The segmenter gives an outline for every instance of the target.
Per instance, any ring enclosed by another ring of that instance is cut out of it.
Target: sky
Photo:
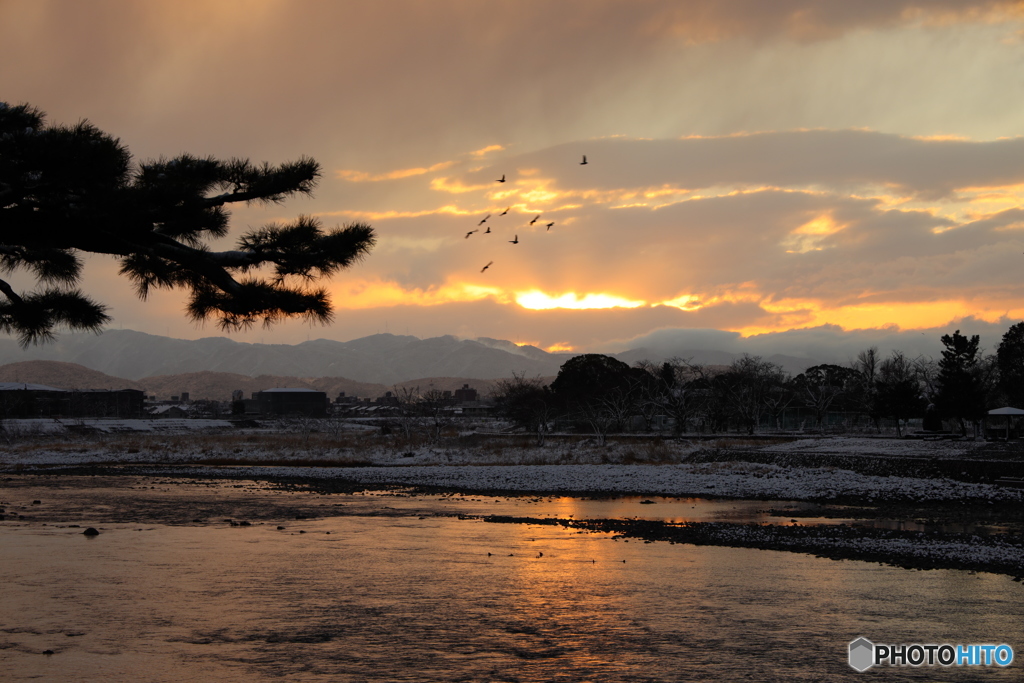
[[[190,153],[278,163],[312,155],[325,170],[315,195],[265,209],[243,206],[234,211],[232,236],[213,248],[228,249],[246,228],[312,214],[329,227],[359,221],[373,225],[379,243],[366,259],[327,282],[337,312],[327,328],[296,321],[230,335],[240,341],[291,343],[319,338],[349,340],[378,332],[506,339],[555,351],[613,351],[648,343],[702,344],[844,355],[873,343],[937,354],[939,335],[961,328],[993,348],[1006,328],[1024,317],[1024,3],[954,0],[622,0],[411,1],[223,0],[1,0],[0,100],[37,106],[56,124],[86,119],[124,142],[139,160]],[[83,288],[110,307],[112,326],[181,338],[222,335],[213,323],[198,328],[186,319],[183,291],[160,292],[141,303],[110,259],[96,256],[88,264]]]

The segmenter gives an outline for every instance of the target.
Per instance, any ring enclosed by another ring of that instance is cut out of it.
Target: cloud
[[[804,130],[718,136],[700,136],[674,140],[613,138],[574,142],[496,160],[489,166],[459,178],[460,184],[488,188],[491,177],[506,172],[514,189],[520,182],[529,189],[541,176],[553,197],[583,197],[609,193],[608,201],[640,201],[657,206],[665,196],[681,196],[701,190],[778,187],[846,189],[882,189],[895,198],[921,198],[935,201],[961,190],[1012,186],[1024,183],[1024,137],[989,141],[972,141],[957,139],[923,139],[863,130]],[[577,168],[576,160],[586,153],[590,162],[585,168]]]
[[[983,321],[967,316],[940,327],[909,331],[896,328],[860,329],[845,330],[835,325],[825,325],[804,329],[768,333],[745,338],[738,334],[712,329],[660,329],[644,335],[618,341],[603,348],[606,353],[629,349],[644,348],[666,357],[676,356],[684,358],[698,351],[724,351],[736,354],[747,353],[764,357],[779,355],[802,358],[815,363],[847,363],[863,350],[875,346],[883,358],[898,350],[910,357],[938,358],[943,347],[939,338],[958,329],[964,334],[981,336],[981,346],[988,353],[994,353],[1005,331],[1020,319],[1003,318],[995,321]]]

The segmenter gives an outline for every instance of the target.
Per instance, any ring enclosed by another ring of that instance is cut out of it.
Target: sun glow
[[[519,292],[515,294],[515,300],[521,307],[534,310],[569,309],[637,308],[646,305],[646,301],[636,301],[601,293],[588,293],[581,297],[575,293],[570,292],[557,296],[552,296],[538,290],[531,290],[526,292]]]
[[[381,281],[361,281],[337,286],[332,289],[332,297],[338,307],[346,309],[364,309],[395,306],[433,306],[451,303],[470,302],[491,298],[500,303],[512,303],[504,290],[491,286],[483,286],[462,282],[450,282],[436,287],[424,288],[406,288],[395,282]]]

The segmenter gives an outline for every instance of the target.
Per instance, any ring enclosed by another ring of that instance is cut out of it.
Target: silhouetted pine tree
[[[54,327],[96,331],[109,320],[105,307],[77,289],[81,271],[80,253],[108,254],[120,259],[121,273],[130,279],[143,300],[153,288],[183,288],[189,293],[188,314],[197,321],[215,317],[223,329],[245,328],[258,321],[268,325],[291,316],[304,316],[319,323],[332,320],[332,309],[325,290],[309,284],[346,267],[367,254],[376,241],[371,227],[360,223],[325,231],[315,218],[301,216],[289,225],[272,224],[243,234],[234,250],[213,252],[205,241],[227,235],[230,203],[279,203],[293,194],[311,194],[321,174],[319,164],[309,157],[276,166],[239,159],[221,160],[187,155],[134,164],[128,149],[117,140],[84,121],[73,126],[48,126],[42,112],[28,105],[11,106],[0,101],[0,268],[6,273],[25,269],[36,280],[36,291],[17,293],[9,283],[0,279],[0,330],[18,335],[23,345],[53,338]]]
[[[960,334],[959,329],[952,335],[942,335],[941,340],[945,347],[939,365],[938,381],[939,389],[936,398],[936,407],[942,417],[957,419],[962,433],[966,434],[965,420],[979,420],[985,414],[985,388],[978,370],[978,357],[980,338],[977,334],[969,338]]]

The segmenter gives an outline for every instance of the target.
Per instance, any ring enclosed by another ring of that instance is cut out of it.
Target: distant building
[[[190,416],[189,412],[186,406],[180,405],[158,405],[150,408],[146,411],[151,417],[172,418],[186,418]]]
[[[314,417],[323,417],[327,415],[329,403],[325,392],[302,388],[274,388],[254,393],[254,398],[260,415],[302,415]]]
[[[0,418],[33,417],[49,417],[64,414],[67,408],[67,391],[39,384],[17,383],[4,382],[0,384]]]
[[[127,418],[142,417],[145,392],[130,389],[114,390],[65,390],[41,385],[21,383],[0,383],[0,417],[104,417]]]
[[[96,389],[94,390],[77,390],[69,392],[70,396],[70,409],[69,416],[78,417],[101,417],[134,418],[143,416],[143,407],[145,396],[144,391],[129,389],[114,390]]]
[[[479,399],[477,390],[470,388],[468,384],[464,384],[462,388],[454,391],[454,400],[456,404],[469,403],[476,403]]]
[[[399,406],[399,401],[398,397],[394,395],[391,391],[386,391],[385,395],[377,398],[374,402],[375,404],[383,406]]]
[[[360,402],[359,398],[355,396],[347,396],[345,391],[341,391],[334,401],[334,404],[338,406],[347,405],[352,405],[356,404]]]

